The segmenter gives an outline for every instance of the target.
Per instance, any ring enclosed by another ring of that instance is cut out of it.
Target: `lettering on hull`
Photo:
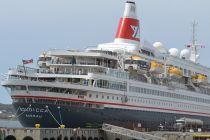
[[[23,112],[27,112],[40,113],[47,113],[48,112],[47,109],[41,108],[34,108],[28,107],[30,108],[20,108],[20,111]]]

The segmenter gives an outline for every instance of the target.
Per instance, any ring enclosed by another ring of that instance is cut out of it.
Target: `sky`
[[[89,46],[96,46],[100,43],[113,42],[119,18],[123,15],[124,5],[125,0],[32,0],[0,0],[0,76],[7,72],[8,68],[16,67],[16,65],[21,64],[21,60],[32,58],[36,61],[40,53],[51,48],[65,49],[69,48],[78,49],[83,49]],[[210,49],[210,1],[208,0],[136,0],[141,29],[141,40],[145,39],[152,43],[159,41],[163,43],[166,48],[174,48],[183,49],[186,44],[190,42],[191,38],[191,24],[194,20],[198,22],[197,31],[197,38],[198,42],[206,46],[205,49],[200,50],[200,58],[199,63],[210,67],[209,57]],[[11,99],[6,90],[2,87],[0,87],[0,103],[11,103]]]

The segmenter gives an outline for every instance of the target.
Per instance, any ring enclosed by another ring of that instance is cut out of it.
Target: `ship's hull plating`
[[[168,128],[172,127],[176,119],[183,117],[195,118],[203,120],[206,125],[210,125],[210,119],[207,117],[187,115],[170,113],[157,112],[145,111],[130,110],[124,109],[106,108],[102,109],[69,106],[65,106],[48,104],[31,104],[31,106],[26,103],[12,103],[17,111],[17,115],[20,122],[24,127],[34,127],[35,124],[39,124],[43,127],[50,127],[57,128],[60,124],[64,124],[67,127],[75,128],[78,127],[100,127],[102,123],[108,123],[120,126],[125,126],[133,124],[138,125],[136,124],[141,124],[141,127],[146,128],[150,128],[150,130],[156,130],[160,124],[164,124]]]

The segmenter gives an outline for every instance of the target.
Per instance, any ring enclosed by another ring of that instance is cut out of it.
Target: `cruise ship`
[[[15,68],[10,68],[1,83],[7,90],[11,96],[16,113],[17,118],[24,127],[34,127],[37,123],[43,128],[51,127],[55,128],[63,126],[70,128],[85,127],[100,127],[102,123],[107,123],[120,126],[136,127],[148,130],[157,130],[158,126],[162,125],[170,127],[179,119],[184,117],[203,121],[203,128],[210,128],[210,86],[209,81],[210,73],[210,69],[198,63],[199,56],[198,51],[202,45],[197,44],[194,33],[192,42],[185,46],[180,51],[176,48],[167,49],[161,42],[156,42],[152,45],[147,41],[142,42],[140,39],[140,28],[136,10],[136,4],[132,1],[126,1],[124,13],[120,20],[114,41],[111,43],[100,44],[95,47],[87,48],[83,51],[70,49],[51,49],[41,53],[38,59],[37,68],[31,68],[28,64],[33,62],[33,60],[24,60],[23,65],[19,65]]]

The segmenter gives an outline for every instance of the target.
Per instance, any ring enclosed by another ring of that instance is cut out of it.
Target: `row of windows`
[[[75,93],[75,90],[71,89],[62,88],[48,87],[44,87],[30,86],[26,87],[28,86],[14,86],[10,88],[12,89],[10,90],[21,90],[36,91],[51,92],[60,93],[71,94]],[[77,91],[78,95],[79,94],[85,93],[83,92]]]
[[[134,86],[130,86],[129,89],[129,91],[138,93],[142,93],[152,95],[167,97],[171,98],[182,99],[190,101],[192,101],[206,103],[210,104],[210,100],[208,99],[194,97],[190,96],[182,95],[174,93],[167,92],[156,90],[149,89],[145,88],[136,87]]]
[[[138,104],[136,105],[146,104],[156,106],[156,105],[161,106],[172,108],[175,107],[181,108],[188,109],[204,110],[209,111],[209,107],[200,106],[196,105],[192,105],[179,103],[174,103],[167,101],[160,101],[151,99],[147,99],[139,97],[130,97],[124,96],[127,98],[127,102],[134,103]],[[123,97],[121,96],[106,95],[106,96],[103,94],[89,94],[88,97],[91,98],[98,98],[112,101],[116,100],[117,102],[118,100],[121,101],[123,100]]]
[[[129,90],[132,92],[142,93],[147,94],[159,96],[167,97],[171,98],[182,99],[191,101],[207,103],[210,103],[210,100],[206,99],[193,97],[184,95],[182,95],[174,93],[166,92],[162,91],[154,90],[143,88],[142,88],[131,86],[130,85]],[[26,90],[27,87],[29,91],[36,91],[53,92],[58,93],[73,94],[74,92],[75,91],[71,89],[59,88],[41,87],[31,86],[25,87],[27,86],[16,86],[12,87],[12,90]],[[107,96],[106,98],[108,99],[115,99],[115,97]],[[135,100],[137,100],[131,98],[132,103],[133,101],[136,102]],[[85,93],[79,93],[79,95],[83,95]],[[102,95],[102,99],[106,97],[103,96],[105,95]],[[116,97],[117,100],[119,100],[119,97]],[[119,88],[121,87],[117,86],[115,87]],[[98,95],[96,95],[96,98],[98,98]],[[93,95],[89,94],[90,97]],[[128,99],[129,101],[130,99],[130,98]]]
[[[102,88],[112,89],[117,90],[124,91],[128,90],[126,88],[126,84],[121,82],[117,82],[105,80],[97,80],[96,85],[97,87]]]
[[[14,97],[13,101],[15,102],[24,103],[32,103],[47,104],[62,105],[69,106],[82,107],[91,108],[95,108],[102,109],[103,107],[102,105],[94,104],[84,103],[76,102],[66,101],[56,100],[40,99],[26,98],[28,99],[21,98],[15,99]],[[38,111],[46,112],[46,110],[35,110]],[[32,111],[31,109],[28,111]],[[24,110],[26,109],[25,107]]]
[[[126,79],[130,78],[129,77],[129,73],[125,72],[122,71],[122,72],[118,70],[110,69],[108,69],[106,73],[106,75],[108,75],[114,77]]]
[[[99,99],[98,98],[106,99],[110,100],[108,99],[117,100],[122,100],[122,97],[114,96],[106,96],[102,94],[101,95],[97,94],[96,93],[95,97],[92,96],[92,94],[89,94],[89,98],[93,98],[91,97],[95,98]]]

